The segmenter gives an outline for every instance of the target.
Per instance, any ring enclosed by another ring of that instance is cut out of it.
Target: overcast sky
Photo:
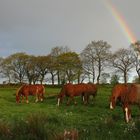
[[[130,42],[122,31],[121,27],[112,15],[110,11],[107,6],[107,0],[0,0],[0,57],[5,57],[14,53],[19,52],[25,52],[29,54],[40,55],[46,55],[50,53],[51,49],[57,46],[68,46],[73,51],[80,53],[91,41],[95,41],[102,40],[106,41],[112,46],[113,50],[123,47],[129,47]],[[140,4],[140,0],[110,0],[113,4],[123,16],[127,22],[132,31],[135,35],[138,40],[140,39],[140,13],[139,9]]]

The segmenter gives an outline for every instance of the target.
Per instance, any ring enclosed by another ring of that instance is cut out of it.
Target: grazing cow
[[[140,84],[131,84],[131,86],[129,92],[126,94],[125,95],[123,99],[122,97],[123,109],[125,114],[125,118],[126,122],[129,122],[131,118],[131,112],[130,105],[135,104],[140,105]]]
[[[118,101],[121,101],[121,97],[122,98],[125,96],[123,95],[129,92],[130,84],[118,84],[114,86],[112,90],[112,93],[110,97],[110,109],[114,109],[116,105],[117,100]]]
[[[25,96],[26,100],[26,103],[29,103],[28,98],[29,95],[33,95],[37,97],[36,98],[35,102],[36,102],[40,101],[38,100],[43,101],[45,92],[45,87],[42,85],[36,84],[38,85],[23,85],[17,90],[16,95],[16,102],[19,103],[20,102],[20,98],[21,96],[23,101]]]
[[[97,85],[90,83],[89,83],[85,85],[86,89],[82,96],[83,96],[83,100],[85,103],[89,103],[89,97],[92,96],[93,96],[93,100],[96,96],[97,94]]]
[[[70,97],[69,99],[68,97],[67,105],[69,105],[71,101],[72,99],[76,105],[76,101],[74,99],[75,96],[82,96],[83,101],[85,104],[88,103],[88,99],[90,95],[93,95],[95,97],[97,93],[97,87],[93,84],[86,84],[82,83],[78,84],[74,84],[74,85],[70,83],[69,83],[65,85],[64,85],[61,90],[60,94],[58,96],[58,105],[57,103],[58,107],[60,105],[60,101],[61,103],[64,96]]]
[[[136,104],[140,105],[140,84],[119,84],[117,85],[113,88],[111,97],[110,98],[110,109],[113,109],[115,107],[116,101],[118,98],[122,104],[122,109],[123,107],[125,121],[128,123],[130,121],[131,117],[131,112],[130,105],[135,104]]]

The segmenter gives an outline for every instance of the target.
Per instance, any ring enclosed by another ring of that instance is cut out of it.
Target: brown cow
[[[129,122],[131,118],[131,112],[130,105],[132,104],[136,104],[140,105],[140,84],[119,84],[117,85],[113,88],[112,93],[110,100],[110,108],[113,109],[115,107],[116,101],[118,98],[122,104],[122,106],[124,113],[125,116],[124,117],[126,122]]]
[[[110,109],[114,109],[116,105],[117,100],[121,101],[121,98],[125,97],[122,95],[128,92],[129,92],[130,84],[118,84],[114,86],[112,90],[112,92],[110,98]]]
[[[58,105],[57,103],[58,107],[60,105],[60,101],[61,103],[64,96],[65,96],[69,97],[67,103],[67,105],[69,105],[71,101],[72,99],[76,105],[76,101],[74,99],[75,96],[82,96],[83,101],[85,104],[88,103],[89,96],[92,95],[95,97],[97,93],[97,87],[93,84],[84,84],[86,83],[74,84],[74,85],[70,83],[69,83],[65,85],[64,85],[61,90],[60,94],[58,96]]]
[[[36,98],[35,102],[36,102],[40,101],[38,100],[43,101],[44,96],[45,92],[45,87],[42,85],[37,84],[35,85],[23,85],[17,90],[16,95],[16,102],[19,103],[20,102],[20,98],[21,96],[23,101],[25,96],[26,100],[26,103],[29,103],[28,98],[29,95],[33,95],[37,97]]]
[[[131,87],[129,91],[124,97],[125,98],[122,98],[124,113],[125,111],[125,118],[126,122],[129,122],[131,118],[131,112],[130,105],[135,104],[140,105],[140,84],[131,84]]]

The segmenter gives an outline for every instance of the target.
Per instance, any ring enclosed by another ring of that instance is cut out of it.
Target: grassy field
[[[117,106],[114,111],[109,109],[109,97],[111,93],[112,86],[108,85],[103,85],[99,87],[97,96],[94,101],[90,100],[90,104],[85,106],[81,103],[81,98],[76,98],[78,105],[72,105],[66,106],[66,99],[60,107],[56,106],[57,102],[57,96],[61,88],[46,88],[46,93],[45,97],[46,97],[44,101],[40,103],[34,103],[34,97],[29,97],[29,104],[24,103],[16,104],[15,99],[15,94],[17,87],[1,87],[0,90],[0,139],[17,140],[23,139],[30,140],[60,140],[65,138],[63,137],[69,137],[70,140],[71,134],[78,135],[78,140],[103,140],[101,139],[108,140],[125,140],[123,139],[131,140],[140,139],[140,112],[138,107],[132,105],[132,116],[133,118],[131,122],[127,124],[124,121],[124,115],[121,106]]]

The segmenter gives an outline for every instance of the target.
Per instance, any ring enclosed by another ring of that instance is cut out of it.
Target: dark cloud
[[[0,3],[0,51],[0,56],[6,56],[12,53],[24,51],[25,52],[38,55],[46,54],[50,53],[51,48],[58,46],[67,46],[76,51],[79,52],[92,40],[104,40],[111,44],[114,48],[119,47],[128,47],[129,42],[124,35],[114,19],[113,19],[109,10],[106,5],[107,1],[105,0],[1,0]],[[138,30],[139,28],[139,12],[138,12],[140,1],[138,0],[133,1],[127,0],[124,1],[120,0],[112,0],[112,1],[120,11],[126,19],[135,33],[138,38],[140,34]]]

